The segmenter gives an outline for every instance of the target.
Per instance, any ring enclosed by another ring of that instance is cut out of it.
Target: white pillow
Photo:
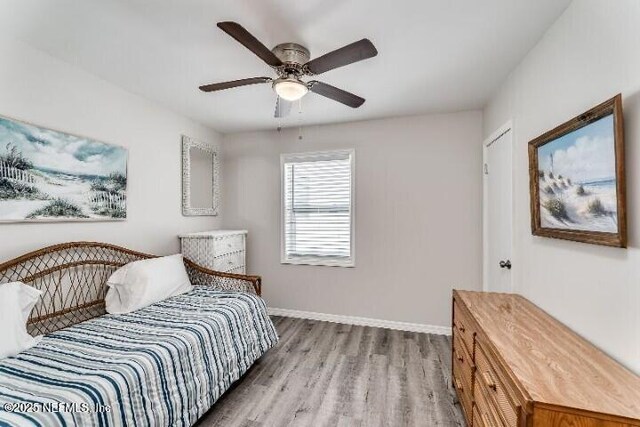
[[[42,338],[42,336],[33,337],[26,331],[26,324],[33,308],[35,304],[41,296],[42,292],[21,282],[10,282],[12,283],[0,284],[0,326],[0,359],[13,356],[36,345]]]
[[[178,254],[169,256],[138,261],[127,264],[113,273],[106,283],[109,287],[105,299],[107,313],[116,314],[129,313],[170,297],[190,291],[192,287],[185,268],[182,255]]]

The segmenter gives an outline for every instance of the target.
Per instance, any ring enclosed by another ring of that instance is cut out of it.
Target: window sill
[[[286,265],[302,265],[317,266],[338,267],[342,267],[351,268],[355,267],[355,263],[353,258],[348,259],[344,260],[336,259],[326,259],[311,257],[313,258],[285,258],[281,259],[281,264]]]

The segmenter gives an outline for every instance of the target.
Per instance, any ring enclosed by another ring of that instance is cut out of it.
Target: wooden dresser
[[[216,231],[199,232],[180,235],[181,247],[182,254],[187,258],[203,266],[216,271],[238,274],[246,274],[246,230],[214,230]]]
[[[625,368],[561,323],[520,295],[462,291],[453,291],[453,381],[469,426],[498,427],[564,426],[587,427],[640,426],[640,377]]]

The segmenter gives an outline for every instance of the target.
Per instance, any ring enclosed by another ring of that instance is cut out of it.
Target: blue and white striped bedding
[[[45,336],[37,346],[16,356],[0,361],[0,426],[51,426],[66,425],[89,426],[180,426],[193,424],[260,356],[277,343],[278,338],[274,326],[267,315],[264,301],[255,295],[215,290],[196,286],[193,291],[171,298],[130,314],[102,316]],[[28,412],[9,412],[6,403]]]

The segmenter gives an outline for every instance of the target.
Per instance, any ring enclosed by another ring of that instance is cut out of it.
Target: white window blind
[[[283,155],[282,160],[283,200],[283,216],[282,263],[291,263],[321,265],[353,266],[353,210],[352,177],[354,151],[331,152]]]

